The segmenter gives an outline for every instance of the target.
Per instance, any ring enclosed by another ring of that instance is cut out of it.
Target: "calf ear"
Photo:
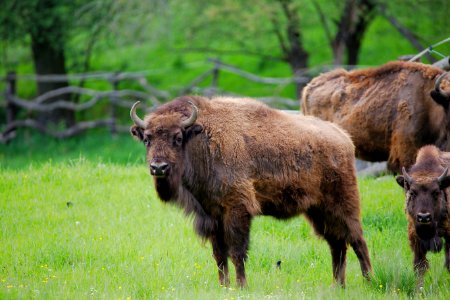
[[[203,130],[203,126],[199,124],[193,124],[193,125],[187,128],[186,128],[185,132],[186,140],[188,140],[198,134],[202,132]]]
[[[450,176],[446,176],[444,177],[440,180],[439,181],[439,186],[441,190],[442,190],[450,186]]]
[[[130,129],[130,131],[131,135],[135,137],[137,140],[142,141],[144,136],[142,128],[135,125],[133,125]]]
[[[396,176],[396,181],[398,184],[399,185],[403,188],[405,188],[405,183],[407,183],[407,182],[404,177],[403,175],[400,175]],[[408,188],[407,186],[406,188]]]

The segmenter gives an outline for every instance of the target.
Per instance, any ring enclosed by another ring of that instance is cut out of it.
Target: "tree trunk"
[[[64,42],[63,35],[60,28],[55,24],[54,26],[47,28],[37,25],[38,27],[30,31],[31,41],[32,55],[35,68],[35,74],[40,75],[51,74],[66,75],[64,47]],[[47,113],[41,113],[38,117],[40,123],[43,124],[51,123],[56,124],[62,123],[67,126],[73,126],[75,119],[74,111],[62,109],[57,109]],[[38,94],[41,95],[52,90],[68,86],[68,80],[57,82],[45,82],[39,81],[37,82]],[[46,101],[49,103],[62,99],[58,98],[52,98]],[[67,94],[64,100],[70,100],[71,95]]]
[[[287,19],[287,37],[289,46],[284,47],[284,58],[286,62],[288,62],[294,75],[294,76],[298,75],[307,67],[308,63],[308,54],[303,46],[301,35],[300,24],[300,20],[298,12],[295,6],[293,6],[290,0],[279,0],[283,10],[284,15]],[[296,83],[296,95],[298,99],[300,99],[302,91],[306,83]]]
[[[360,50],[363,38],[366,31],[369,25],[375,16],[375,10],[376,4],[371,1],[373,0],[358,0],[357,10],[357,14],[358,14],[355,26],[353,31],[351,32],[346,41],[347,55],[347,65],[357,65],[358,63]]]
[[[346,2],[339,21],[337,24],[338,28],[334,39],[332,40],[331,45],[333,52],[333,64],[337,65],[341,65],[344,63],[343,60],[346,48],[345,45],[347,40],[353,29],[356,19],[356,0],[347,0]]]
[[[338,30],[335,37],[332,42],[333,58],[334,64],[339,65],[345,63],[349,65],[355,65],[358,63],[359,53],[361,46],[362,39],[368,27],[374,16],[374,12],[375,4],[370,1],[372,0],[347,0],[344,7],[341,17],[338,23]],[[344,62],[344,57],[345,53],[347,58],[346,62]]]

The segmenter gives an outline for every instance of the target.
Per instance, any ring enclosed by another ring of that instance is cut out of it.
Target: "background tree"
[[[65,48],[68,36],[68,31],[73,21],[73,12],[76,7],[82,4],[82,1],[54,0],[18,0],[5,2],[0,13],[0,20],[2,24],[0,28],[0,37],[5,40],[18,41],[24,41],[29,40],[36,75],[55,74],[59,74],[63,75],[67,74],[66,63],[66,55]],[[71,125],[74,121],[74,113],[67,110],[55,110],[50,113],[41,114],[41,118],[44,123],[48,121],[56,123],[63,121],[67,125]],[[68,86],[68,81],[62,81],[58,82],[37,82],[38,93],[43,94],[51,90]],[[58,99],[53,99],[49,101],[55,101]]]
[[[336,26],[336,32],[333,38],[329,25],[330,18],[327,18],[318,2],[314,0],[312,1],[318,13],[328,40],[333,53],[333,64],[338,65],[346,64],[347,65],[354,65],[358,64],[359,55],[364,35],[367,30],[369,25],[376,15],[375,9],[376,5],[373,0],[346,0],[341,11],[339,19],[331,20]],[[346,60],[344,60],[344,56],[346,56]]]
[[[150,77],[164,88],[184,85],[197,75],[185,66],[193,62],[203,65],[204,69],[211,67],[204,59],[212,55],[223,58],[229,63],[266,76],[278,76],[301,75],[306,72],[313,77],[318,70],[308,71],[311,66],[338,64],[379,64],[395,59],[401,54],[413,54],[427,46],[448,37],[449,19],[446,15],[450,2],[443,0],[403,0],[399,1],[373,0],[216,0],[205,1],[185,0],[133,0],[125,1],[103,0],[60,0],[3,0],[0,16],[0,39],[2,56],[0,62],[15,63],[22,71],[30,69],[29,61],[34,57],[36,73],[86,72],[93,70],[118,72],[157,69],[166,70],[171,75],[157,75]],[[235,88],[235,93],[262,94],[271,89],[246,88],[251,84],[231,82],[231,76],[221,75],[220,83]],[[293,85],[274,87],[279,95],[293,97]],[[409,32],[420,45],[411,47],[401,32]],[[40,93],[49,89],[42,84],[37,88]],[[392,16],[400,26],[393,27]],[[0,67],[3,74],[10,68]],[[39,67],[39,61],[48,61]],[[301,88],[300,84],[296,90],[297,96]],[[30,56],[24,48],[29,47]],[[449,54],[444,48],[441,53]],[[45,67],[53,70],[40,70]],[[45,58],[39,58],[34,52]],[[51,45],[51,49],[43,50]]]
[[[147,21],[149,16],[154,16],[150,13],[161,0],[148,1],[148,5],[144,5],[139,1],[124,1],[102,0],[93,1],[85,0],[12,0],[3,4],[0,13],[0,39],[4,42],[18,43],[29,45],[36,75],[42,75],[51,74],[66,75],[68,71],[83,72],[89,71],[92,57],[96,44],[101,39],[104,49],[109,40],[113,40],[117,37],[117,33],[125,28],[127,33],[135,39],[139,36],[137,28],[145,28],[145,26],[138,26],[135,21],[138,16],[139,25]],[[64,123],[67,127],[74,123],[75,116],[73,111],[60,109],[47,113],[40,114],[40,122]],[[67,87],[70,82],[63,80],[56,82],[37,81],[37,90],[40,95],[52,90]],[[75,100],[69,94],[65,100]],[[55,101],[59,98],[51,98],[48,102]],[[85,82],[80,82],[81,87]],[[145,12],[148,17],[144,17]]]
[[[184,16],[191,20],[185,23],[186,40],[190,42],[184,50],[204,52],[219,54],[241,54],[259,57],[264,60],[271,60],[282,61],[288,64],[293,75],[300,75],[308,66],[309,55],[304,45],[301,17],[300,11],[304,8],[301,2],[293,0],[259,1],[257,6],[255,1],[230,0],[216,1],[196,5],[196,16]],[[227,44],[215,42],[214,36],[225,36],[229,38]],[[303,84],[297,84],[297,95],[299,95]]]
[[[379,0],[376,2],[379,15],[390,23],[393,28],[419,52],[431,45],[439,41],[449,37],[450,19],[447,12],[450,10],[450,2],[445,0],[436,0],[422,1],[404,0],[399,3],[395,4],[390,1],[384,0]],[[424,57],[430,62],[436,62],[435,56],[426,53]],[[450,44],[446,44],[443,49],[449,50],[444,52],[447,56],[450,51]]]

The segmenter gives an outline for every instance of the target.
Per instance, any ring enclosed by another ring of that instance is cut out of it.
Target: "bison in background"
[[[450,197],[450,176],[447,175],[450,164],[450,152],[442,152],[433,145],[427,145],[420,149],[415,163],[408,173],[403,167],[403,174],[396,177],[397,183],[404,188],[406,195],[406,210],[408,218],[408,235],[411,248],[414,253],[414,268],[418,276],[418,286],[423,286],[423,276],[429,266],[426,257],[427,251],[438,252],[442,249],[442,237],[445,241],[445,266],[450,273],[450,221],[449,217],[450,207],[449,201]]]
[[[305,115],[313,115],[325,120],[331,121],[339,125],[349,133],[356,147],[356,156],[362,160],[371,161],[387,161],[388,169],[394,172],[399,172],[402,166],[410,166],[414,163],[415,155],[420,147],[429,144],[433,144],[444,150],[450,150],[450,118],[449,114],[450,86],[447,92],[441,88],[441,82],[445,74],[443,70],[432,66],[419,63],[395,61],[380,67],[349,71],[338,69],[322,74],[311,81],[304,90],[302,96],[302,110]]]
[[[229,285],[228,260],[230,256],[236,270],[236,279],[239,286],[246,286],[245,265],[249,243],[249,233],[252,218],[258,215],[269,215],[283,220],[304,213],[313,226],[317,234],[325,238],[331,248],[333,277],[339,284],[344,285],[347,247],[349,243],[358,257],[363,275],[367,277],[372,268],[360,221],[360,202],[354,166],[354,146],[346,133],[335,125],[315,118],[289,114],[272,109],[263,104],[251,99],[215,98],[211,100],[203,97],[193,96],[184,96],[162,105],[142,120],[135,113],[137,103],[131,108],[131,116],[135,124],[130,133],[145,144],[150,172],[153,177],[159,199],[179,204],[187,214],[193,214],[196,232],[202,237],[210,241],[219,272],[219,282],[224,285]]]

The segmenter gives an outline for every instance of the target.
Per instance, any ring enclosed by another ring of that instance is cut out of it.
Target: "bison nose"
[[[431,214],[429,213],[418,213],[417,216],[417,222],[420,223],[427,224],[431,222]]]
[[[169,167],[168,163],[162,162],[152,162],[150,165],[150,170],[152,175],[157,176],[162,176],[166,175],[167,171],[169,168]]]

